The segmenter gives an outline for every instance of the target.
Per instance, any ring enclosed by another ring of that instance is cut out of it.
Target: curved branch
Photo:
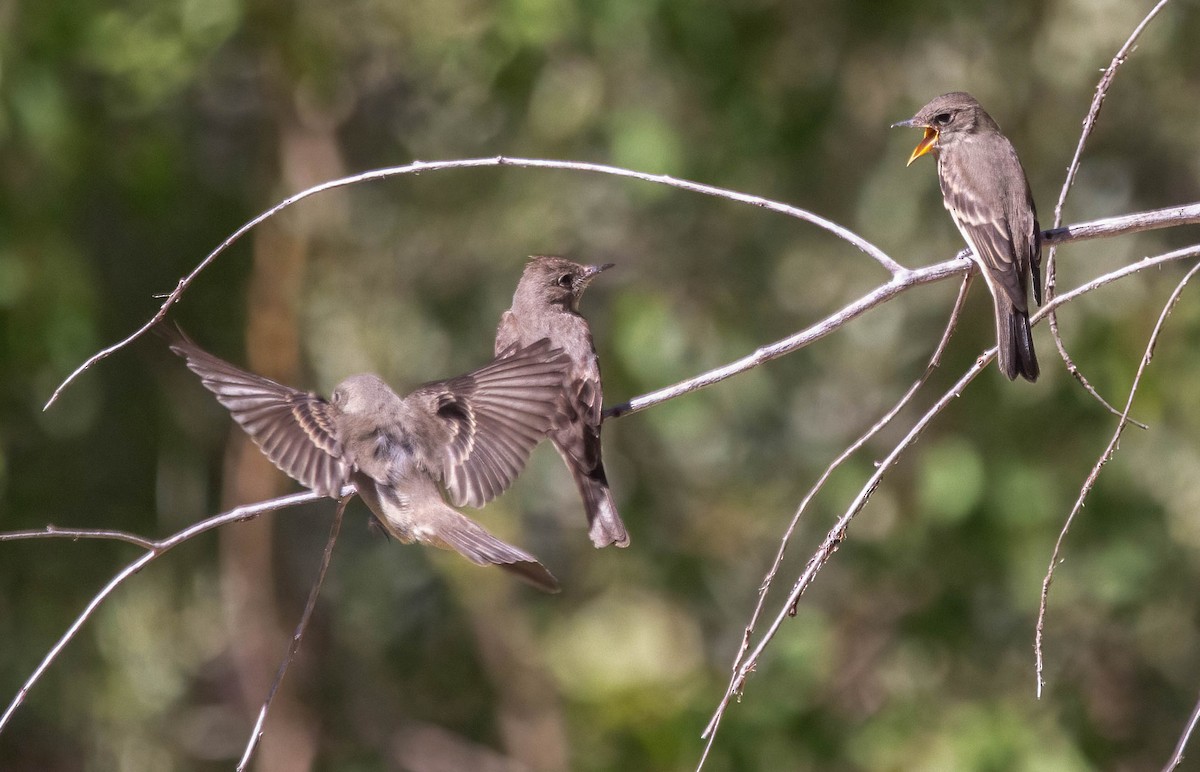
[[[329,190],[391,177],[454,169],[495,167],[543,168],[597,173],[635,179],[765,208],[811,223],[846,241],[878,262],[894,276],[906,270],[879,248],[848,229],[810,211],[756,196],[664,175],[654,175],[602,164],[497,156],[488,158],[425,162],[417,161],[403,166],[383,168],[325,182],[290,196],[252,219],[237,229],[211,252],[167,294],[157,313],[141,327],[124,339],[95,353],[81,364],[56,388],[43,408],[48,409],[57,399],[63,390],[87,369],[138,339],[163,318],[170,307],[179,300],[183,293],[218,256],[256,226],[283,210],[307,198]]]
[[[812,223],[845,240],[877,261],[891,273],[894,281],[917,272],[907,270],[877,247],[851,231],[812,212],[771,200],[705,184],[599,164],[497,156],[490,158],[422,162],[370,171],[322,183],[285,199],[241,226],[212,251],[188,274],[179,281],[152,318],[124,339],[91,355],[64,379],[54,391],[42,409],[51,407],[66,387],[92,366],[140,338],[165,316],[170,307],[180,299],[183,293],[218,256],[256,226],[286,208],[319,193],[355,184],[402,175],[453,169],[508,166],[527,168],[544,168],[598,173],[635,179],[765,208]],[[1060,243],[1200,221],[1200,204],[1096,221],[1044,234],[1047,239]],[[617,410],[617,414],[635,410]],[[1139,222],[1125,222],[1139,218]]]

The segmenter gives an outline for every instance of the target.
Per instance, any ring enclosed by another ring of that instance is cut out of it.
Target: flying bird
[[[247,372],[199,348],[176,326],[160,323],[157,328],[180,357],[277,467],[318,494],[336,498],[349,482],[389,533],[403,543],[413,542],[456,551],[478,565],[496,564],[544,591],[558,592],[558,581],[534,556],[495,537],[484,528],[448,505],[480,507],[507,489],[522,470],[533,448],[549,428],[569,360],[546,340],[538,340],[476,370],[447,380],[430,382],[401,398],[376,374],[358,374],[344,379],[327,399]]]

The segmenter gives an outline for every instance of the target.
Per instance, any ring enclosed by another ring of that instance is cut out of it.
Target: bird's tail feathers
[[[601,466],[598,470],[598,476],[587,475],[575,469],[575,479],[584,504],[589,526],[589,536],[596,549],[614,545],[621,548],[629,546],[630,537],[617,511],[615,503]]]
[[[1012,381],[1019,375],[1031,382],[1037,381],[1040,372],[1034,348],[1028,313],[1011,307],[1000,308],[998,303],[997,319],[998,364],[1003,373]]]
[[[1018,373],[1028,381],[1035,382],[1039,376],[1040,372],[1034,349],[1029,317],[1027,312],[1014,312],[1011,317]]]
[[[501,541],[469,518],[447,508],[447,513],[438,529],[437,537],[444,544],[478,565],[496,565],[543,591],[554,593],[559,592],[561,588],[557,580],[535,557],[516,547]]]

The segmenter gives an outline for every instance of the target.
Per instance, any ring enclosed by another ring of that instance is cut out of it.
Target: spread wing
[[[549,429],[568,363],[561,350],[551,348],[547,338],[496,360],[473,372],[445,381],[426,384],[411,395],[426,405],[443,423],[449,439],[432,465],[439,466],[441,479],[452,505],[479,507],[496,497],[510,486],[523,468],[532,450]]]
[[[998,142],[973,146],[972,163],[940,163],[939,176],[945,204],[962,234],[971,246],[992,284],[1002,288],[1014,307],[1021,311],[1028,311],[1028,277],[1031,271],[1040,273],[1040,250],[1035,212],[1024,173],[1009,142],[1000,138]],[[984,176],[998,171],[1012,179]],[[1035,297],[1040,298],[1040,287],[1035,284]]]
[[[334,409],[326,400],[312,393],[303,392],[240,369],[199,348],[176,326],[161,324],[155,329],[166,338],[172,351],[186,359],[187,366],[200,377],[202,383],[232,415],[256,444],[278,468],[319,494],[336,498],[349,479],[353,464],[346,458],[334,424]]]

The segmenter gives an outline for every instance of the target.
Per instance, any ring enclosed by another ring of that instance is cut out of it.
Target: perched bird
[[[544,338],[462,376],[426,384],[402,398],[375,374],[359,374],[344,379],[327,400],[240,369],[200,349],[177,326],[158,325],[168,343],[277,467],[318,494],[335,497],[349,481],[386,530],[403,543],[415,542],[456,551],[478,565],[496,564],[543,590],[555,592],[560,588],[554,576],[533,556],[492,536],[483,527],[445,504],[441,488],[454,506],[480,507],[508,488],[523,468],[532,449],[549,429],[569,361]]]
[[[1002,134],[998,125],[971,95],[961,91],[935,97],[910,119],[892,126],[924,128],[924,137],[910,155],[908,165],[927,152],[937,157],[937,169],[945,206],[970,248],[994,299],[998,350],[998,366],[1011,381],[1018,375],[1035,382],[1039,374],[1028,317],[1028,293],[1031,275],[1035,301],[1041,304],[1041,242],[1035,206],[1026,176],[1012,143]]]
[[[548,435],[572,474],[584,504],[592,543],[598,548],[614,544],[620,547],[629,546],[629,536],[618,514],[607,480],[601,457],[602,388],[599,364],[588,322],[579,312],[579,301],[592,278],[613,265],[585,266],[556,256],[534,256],[528,262],[514,294],[512,306],[501,317],[495,342],[495,353],[499,356],[543,338],[564,351],[570,362],[562,386],[562,394]]]

